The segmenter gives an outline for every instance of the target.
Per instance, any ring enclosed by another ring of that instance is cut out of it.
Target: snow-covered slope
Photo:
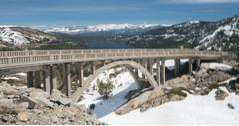
[[[53,32],[70,33],[81,33],[90,32],[94,32],[109,31],[114,30],[131,29],[143,29],[151,27],[158,26],[157,24],[100,24],[98,25],[81,26],[59,27],[55,27],[47,29],[44,30],[47,32]]]
[[[49,40],[48,41],[56,39],[56,38],[46,33],[42,32],[38,30],[28,28],[24,27],[10,26],[4,25],[6,26],[0,26],[0,41],[1,41],[6,44],[17,47],[22,46],[33,43],[37,43],[45,40],[45,41]]]
[[[3,41],[14,45],[17,46],[23,45],[29,43],[29,41],[19,32],[14,31],[12,30],[8,27],[0,27],[0,39]]]
[[[233,18],[231,22],[225,25],[221,26],[217,29],[211,34],[210,34],[204,38],[200,41],[198,46],[195,48],[200,49],[205,49],[209,50],[213,49],[222,50],[224,45],[225,46],[228,45],[229,47],[227,48],[232,48],[236,46],[237,46],[239,38],[239,17],[238,17]]]
[[[229,92],[229,96],[225,100],[221,101],[215,100],[215,89],[208,95],[202,96],[188,95],[185,100],[179,101],[166,103],[162,105],[148,110],[144,112],[140,112],[138,109],[124,115],[118,115],[114,113],[115,109],[125,102],[124,96],[126,95],[128,91],[132,90],[137,88],[137,83],[129,72],[125,71],[126,72],[122,72],[111,80],[115,81],[116,89],[114,89],[112,98],[108,100],[102,100],[96,90],[95,91],[96,80],[94,81],[88,91],[84,95],[85,99],[79,103],[88,106],[93,103],[96,104],[95,112],[96,118],[108,124],[123,125],[121,124],[134,125],[190,125],[239,125],[239,106],[239,96]],[[108,78],[110,73],[114,73],[114,70],[110,70],[98,76],[99,79],[104,80]],[[220,66],[225,66],[227,65],[211,63],[209,65],[210,68],[214,68]],[[173,61],[169,60],[165,63],[169,67],[173,66]],[[232,109],[228,108],[228,103],[232,104],[236,109]],[[226,91],[225,87],[221,89]]]
[[[148,47],[153,48],[157,47],[162,48],[167,48],[171,47],[174,48],[182,46],[189,48],[194,48],[204,50],[235,50],[239,45],[239,15],[234,15],[236,16],[217,21],[213,22],[205,21],[190,21],[173,25],[171,26],[165,27],[161,27],[150,30],[140,35],[137,35],[129,39],[129,44],[132,44],[133,46],[142,47]]]

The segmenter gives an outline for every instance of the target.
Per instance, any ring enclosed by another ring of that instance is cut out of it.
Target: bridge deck
[[[0,51],[0,69],[4,69],[20,67],[32,66],[52,64],[63,63],[73,62],[92,61],[102,60],[115,59],[123,59],[146,58],[166,58],[164,59],[171,58],[190,58],[213,59],[217,59],[227,55],[226,54],[225,52],[205,51],[201,51],[189,49],[79,49],[77,50],[36,50],[14,51]]]

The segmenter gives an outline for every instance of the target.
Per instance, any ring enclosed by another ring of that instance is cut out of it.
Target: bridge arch
[[[81,95],[84,90],[89,87],[91,82],[100,74],[105,71],[117,66],[127,65],[131,67],[135,68],[142,72],[142,74],[144,74],[148,80],[151,86],[154,88],[158,86],[159,86],[157,82],[155,81],[154,77],[150,74],[146,68],[145,68],[140,64],[134,61],[115,61],[115,62],[108,64],[104,66],[103,66],[95,71],[95,74],[91,75],[85,80],[83,85],[84,85],[83,87],[79,87],[74,93],[72,96],[73,101],[77,102]]]

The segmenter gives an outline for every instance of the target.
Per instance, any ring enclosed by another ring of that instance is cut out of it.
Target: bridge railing
[[[161,57],[198,57],[220,57],[227,54],[225,54],[220,52],[210,51],[200,51],[189,49],[89,49],[83,49],[79,50],[36,50],[14,51],[0,51],[0,63],[1,67],[12,65],[26,64],[37,63],[45,63],[70,62],[78,61],[97,60],[111,59],[138,58]]]

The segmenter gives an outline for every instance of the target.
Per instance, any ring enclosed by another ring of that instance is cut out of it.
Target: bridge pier
[[[48,65],[46,66],[44,66],[44,90],[49,94],[51,94],[51,85],[50,72],[50,66]]]
[[[77,66],[78,70],[77,75],[78,73],[77,78],[78,76],[78,82],[77,80],[79,87],[82,87],[83,85],[84,72],[83,65],[82,63],[78,63],[78,68]]]
[[[193,60],[194,59],[190,58],[188,63],[189,63],[188,73],[191,74],[192,74],[193,68],[193,62],[192,64]]]
[[[157,61],[157,69],[156,76],[158,84],[159,86],[160,84],[160,59],[155,60]]]
[[[179,74],[180,70],[180,60],[181,59],[178,58],[174,59],[174,65],[175,63],[174,70],[174,74],[176,78]]]
[[[161,76],[161,84],[165,84],[165,60],[163,58],[161,61],[161,74],[160,72]]]
[[[71,95],[71,71],[70,70],[71,66],[70,68],[71,64],[67,63],[64,64],[65,72],[64,70],[66,77],[65,75],[64,84],[66,87],[66,95],[69,96]]]
[[[148,62],[148,70],[153,77],[154,72],[153,69],[154,60],[153,59],[149,59]]]
[[[196,70],[199,70],[200,68],[201,63],[201,59],[197,58],[196,61]]]
[[[96,65],[94,61],[91,63],[92,70],[92,74],[95,74],[96,69]]]
[[[58,87],[57,75],[56,70],[56,65],[51,65],[50,68],[50,78],[51,88],[53,89],[57,89]]]
[[[34,75],[32,71],[28,71],[30,72],[27,72],[27,87],[31,88],[32,87],[34,86]]]
[[[41,71],[34,71],[33,76],[34,76],[33,80],[34,78],[34,83],[33,84],[35,88],[40,88],[41,82]]]

